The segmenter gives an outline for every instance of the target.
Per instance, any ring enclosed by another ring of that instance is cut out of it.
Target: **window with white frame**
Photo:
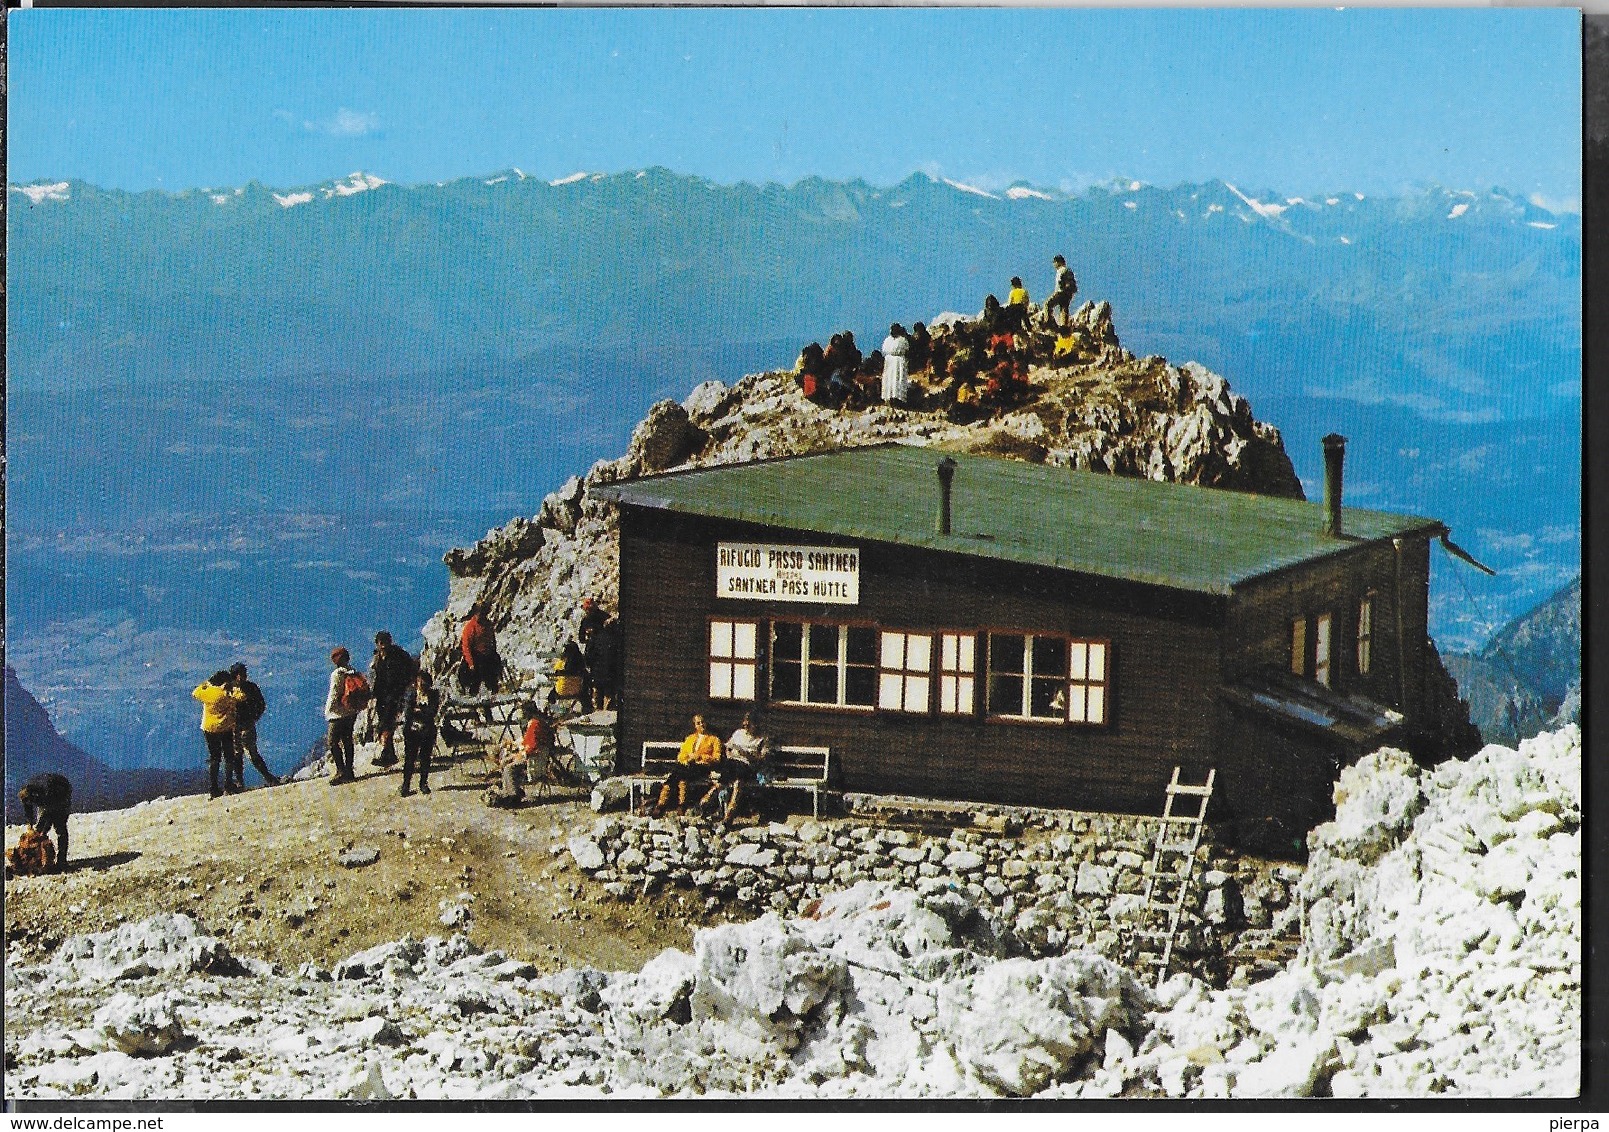
[[[848,707],[873,707],[877,701],[879,667],[877,629],[865,626],[779,621],[771,624],[771,699],[776,702]]]
[[[1315,624],[1315,648],[1314,679],[1321,685],[1328,687],[1332,685],[1332,615],[1326,612],[1318,615]]]
[[[1359,675],[1369,675],[1372,667],[1372,633],[1373,593],[1363,597],[1359,605],[1356,656],[1357,671]]]
[[[881,635],[878,707],[883,710],[926,714],[930,709],[933,650],[933,636],[929,634],[883,631]]]
[[[976,637],[972,634],[943,633],[940,638],[939,712],[946,714],[972,715],[975,711]]]
[[[1008,718],[1087,723],[1105,723],[1109,672],[1106,643],[1046,635],[990,633],[988,639],[988,709],[991,714]]]
[[[710,623],[709,655],[709,696],[716,699],[754,700],[756,695],[757,651],[758,622],[717,620]]]

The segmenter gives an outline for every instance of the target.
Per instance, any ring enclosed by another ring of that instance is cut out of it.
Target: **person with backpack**
[[[1030,298],[1020,277],[1013,276],[1010,281],[1011,285],[1004,309],[1005,315],[1005,324],[1014,334],[1026,334],[1028,329],[1028,313]]]
[[[406,797],[411,795],[410,783],[417,772],[419,793],[425,795],[431,793],[428,784],[431,756],[436,742],[441,701],[440,692],[435,689],[431,676],[421,668],[415,673],[413,681],[405,694],[402,708],[404,749],[402,781],[399,795]]]
[[[473,696],[483,688],[489,693],[496,693],[501,679],[503,666],[498,650],[495,631],[487,619],[484,607],[478,603],[473,606],[461,632],[460,642],[463,665],[460,671],[459,682],[465,694]]]
[[[620,682],[621,636],[619,619],[608,619],[587,636],[584,655],[593,707],[599,710],[616,709]]]
[[[193,690],[192,695],[203,707],[201,726],[208,753],[210,797],[216,799],[224,793],[235,794],[243,790],[234,742],[235,716],[239,700],[232,693],[232,677],[228,671],[220,670]],[[224,767],[225,774],[223,788],[219,783],[220,764]]]
[[[382,629],[374,635],[375,648],[369,675],[375,726],[382,748],[370,765],[380,768],[395,766],[398,762],[394,742],[394,733],[403,702],[416,669],[416,662],[410,653],[393,643],[390,633]]]
[[[247,757],[268,786],[280,786],[281,780],[270,771],[259,751],[256,728],[258,722],[266,710],[266,702],[259,686],[248,678],[247,665],[238,662],[229,669],[231,680],[230,693],[235,700],[234,763],[237,773],[243,780],[243,762]]]
[[[1044,317],[1048,325],[1055,327],[1066,325],[1070,317],[1069,312],[1070,302],[1078,290],[1076,278],[1062,255],[1058,254],[1053,257],[1053,265],[1055,269],[1055,290],[1044,306]],[[1058,307],[1061,312],[1060,321],[1054,318],[1053,313]]]
[[[56,838],[54,861],[47,867],[54,871],[64,871],[67,863],[69,843],[67,823],[71,802],[71,783],[62,774],[46,772],[35,776],[19,789],[18,798],[23,805],[26,821],[35,834],[42,836],[54,830]],[[48,855],[48,840],[43,848]]]
[[[368,704],[371,696],[367,680],[350,665],[350,652],[343,646],[338,646],[329,654],[333,665],[325,707],[328,753],[336,769],[328,783],[333,786],[355,781],[353,734],[357,717]]]

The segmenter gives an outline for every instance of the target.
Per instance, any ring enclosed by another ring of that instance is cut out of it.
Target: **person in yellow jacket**
[[[231,687],[232,679],[228,671],[220,671],[193,690],[192,696],[203,705],[201,726],[208,752],[210,797],[220,797],[219,772],[221,763],[225,768],[224,790],[231,794],[243,791],[243,763],[234,746],[235,710],[243,695]]]
[[[720,764],[722,753],[720,738],[708,731],[703,715],[694,715],[693,720],[693,732],[686,737],[678,754],[677,763],[662,786],[652,812],[656,817],[669,805],[672,789],[676,789],[678,810],[686,806],[688,782],[705,779]]]

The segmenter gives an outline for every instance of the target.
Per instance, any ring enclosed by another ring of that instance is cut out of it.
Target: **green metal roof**
[[[1432,519],[1344,507],[1342,539],[1322,534],[1323,505],[1283,498],[1123,477],[904,445],[881,445],[745,464],[686,470],[607,485],[601,492],[629,505],[858,539],[1005,560],[1203,593],[1228,594],[1235,585],[1271,572],[1411,532],[1440,533],[1443,525]],[[952,534],[943,536],[934,529],[941,487],[934,467],[944,454],[956,460],[952,498]]]

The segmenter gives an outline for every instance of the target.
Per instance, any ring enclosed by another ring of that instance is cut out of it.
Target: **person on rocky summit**
[[[669,805],[673,788],[676,793],[678,811],[687,804],[688,782],[701,780],[721,762],[722,750],[720,738],[706,730],[706,723],[703,715],[695,715],[692,720],[693,730],[685,739],[678,754],[677,762],[662,785],[658,797],[651,810],[652,816],[660,816]]]
[[[881,348],[884,360],[881,376],[881,399],[889,403],[903,405],[910,399],[910,388],[908,358],[910,341],[902,325],[894,322]]]
[[[459,675],[460,686],[467,695],[474,695],[482,689],[490,693],[496,693],[501,680],[503,663],[498,651],[495,631],[488,619],[483,605],[475,604],[461,631],[460,644],[463,663]]]
[[[416,669],[414,658],[405,650],[394,644],[388,631],[381,630],[374,636],[375,649],[369,674],[375,727],[381,743],[381,749],[372,762],[374,767],[388,768],[398,763],[394,742],[394,733],[403,702]]]
[[[1046,301],[1044,308],[1044,318],[1049,326],[1065,326],[1070,317],[1069,310],[1071,301],[1078,289],[1076,278],[1062,255],[1058,254],[1053,257],[1053,265],[1055,269],[1055,286],[1053,294]],[[1058,307],[1062,313],[1059,321],[1054,318],[1053,313]]]
[[[324,712],[327,725],[327,750],[336,770],[328,782],[333,786],[355,781],[353,733],[357,717],[368,702],[368,685],[350,664],[350,652],[343,646],[338,646],[329,654],[333,665]]]
[[[266,701],[259,686],[248,678],[248,670],[246,664],[237,662],[229,670],[231,678],[231,693],[236,700],[234,738],[234,756],[236,767],[243,767],[243,760],[248,759],[268,786],[277,786],[282,781],[270,771],[259,751],[257,735],[257,724],[266,710]]]
[[[1026,334],[1028,327],[1028,311],[1030,299],[1020,277],[1013,276],[1010,281],[1011,285],[1004,309],[1006,317],[1006,324],[1015,334]]]
[[[200,727],[206,743],[208,754],[210,797],[215,799],[225,792],[232,794],[243,791],[243,776],[235,746],[236,710],[241,700],[233,694],[231,673],[220,670],[193,690],[192,696],[202,704],[203,709]],[[224,784],[220,789],[219,776],[220,765],[224,766]]]
[[[411,781],[417,773],[419,793],[427,796],[430,792],[428,782],[431,754],[436,741],[440,708],[440,693],[435,688],[430,674],[422,668],[416,672],[403,700],[403,722],[404,756],[400,795],[406,797],[412,794]]]
[[[54,832],[56,840],[55,871],[64,871],[67,863],[69,844],[68,825],[71,803],[71,785],[69,779],[58,773],[49,772],[36,775],[19,789],[18,797],[23,807],[27,823],[36,831],[43,833]]]

